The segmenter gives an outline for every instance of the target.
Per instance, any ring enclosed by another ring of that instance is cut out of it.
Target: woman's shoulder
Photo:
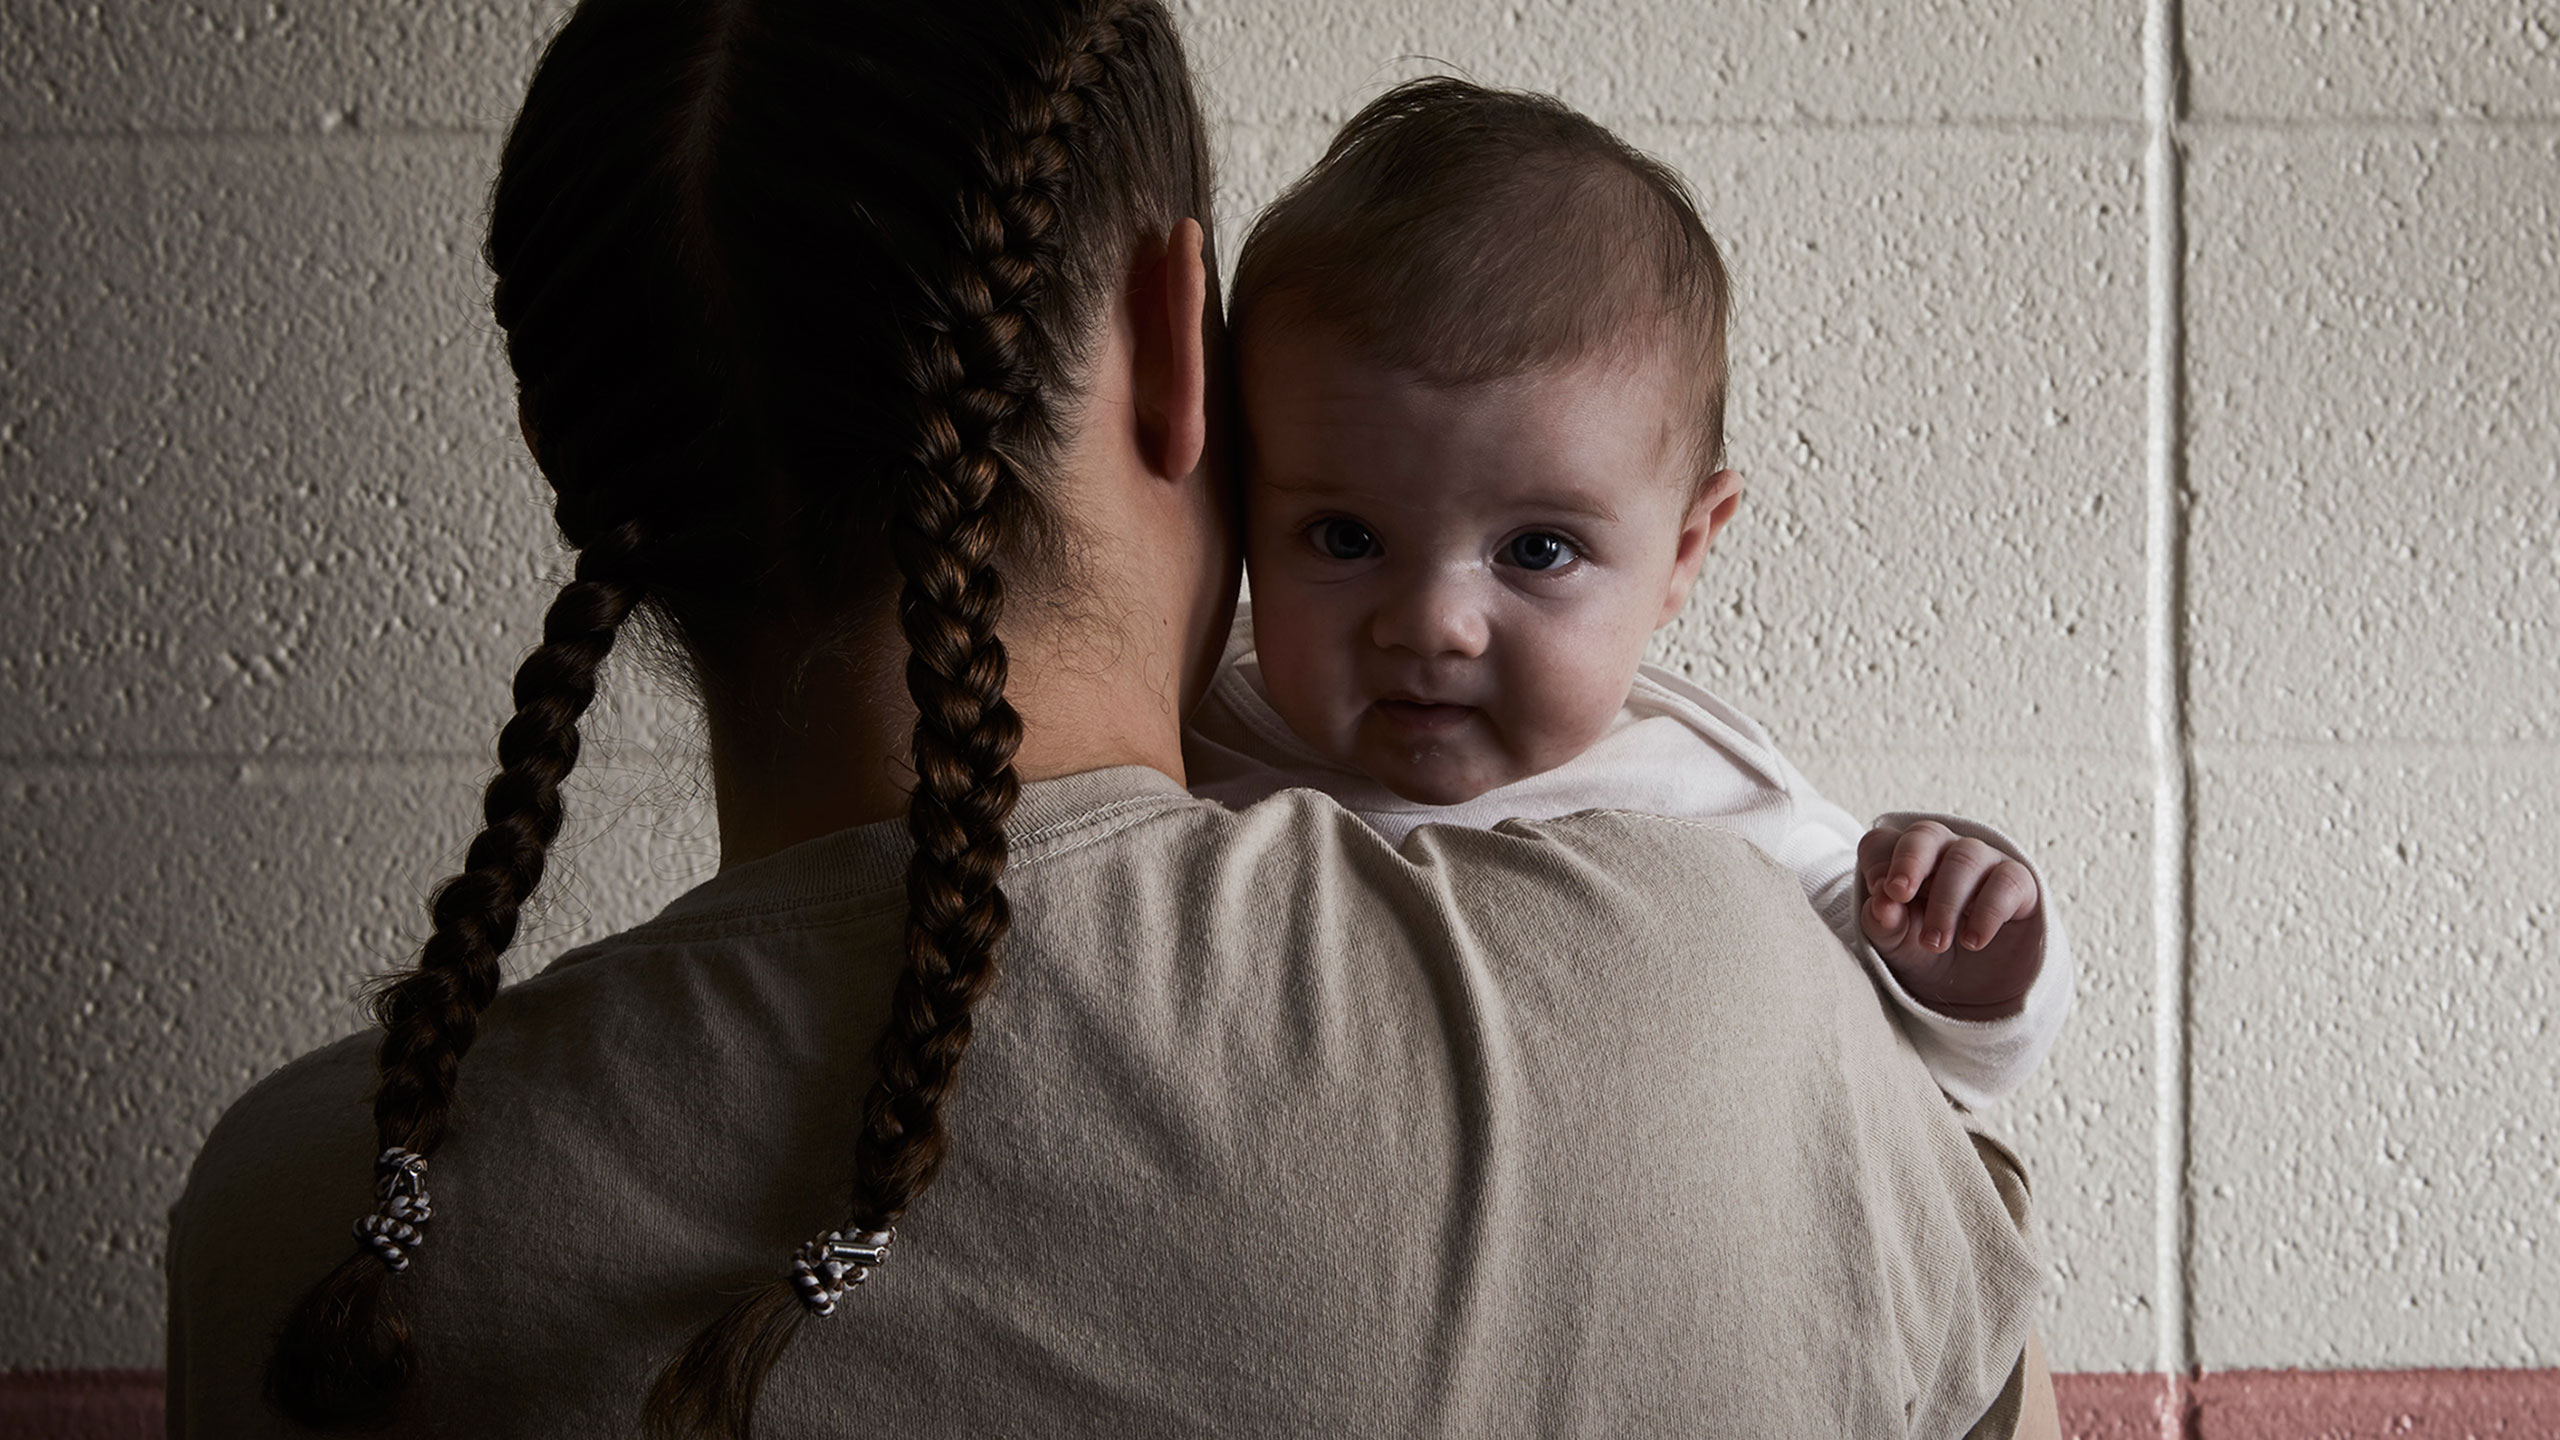
[[[357,1162],[348,1175],[349,1219],[367,1204],[369,1174],[361,1164],[370,1156],[373,1122],[367,1099],[372,1084],[378,1031],[349,1036],[299,1057],[260,1080],[224,1111],[212,1128],[192,1168],[175,1214],[199,1226],[237,1218],[240,1213],[258,1211],[278,1196],[306,1194],[323,1175],[334,1179],[350,1155]]]
[[[1703,981],[1730,987],[1735,997],[1817,990],[1858,1003],[1867,1000],[1852,963],[1827,964],[1838,947],[1807,907],[1801,879],[1733,830],[1698,821],[1616,809],[1595,809],[1551,819],[1511,819],[1487,829],[1423,825],[1406,838],[1402,854],[1440,876],[1452,909],[1473,927],[1513,936],[1534,935],[1553,948],[1584,954],[1604,951],[1616,958],[1607,984],[1692,992]],[[1825,963],[1772,966],[1766,958],[1773,953],[1803,953]]]
[[[1075,937],[1066,943],[1181,969],[1341,974],[1354,992],[1461,955],[1510,967],[1525,953],[1603,945],[1621,958],[1611,975],[1592,979],[1596,989],[1676,983],[1696,970],[1701,933],[1791,943],[1803,928],[1823,947],[1838,948],[1811,917],[1799,880],[1744,839],[1714,826],[1649,814],[1597,809],[1556,819],[1505,821],[1490,828],[1426,825],[1394,843],[1324,792],[1292,788],[1235,811],[1201,801],[1171,806],[1066,851],[1033,855],[1006,875],[1025,936]],[[1743,958],[1750,946],[1737,938],[1713,947]]]
[[[1050,833],[1017,850],[1017,878],[1039,868],[1082,862],[1202,870],[1240,884],[1270,883],[1292,876],[1399,890],[1431,888],[1462,896],[1497,899],[1515,883],[1568,884],[1598,902],[1618,899],[1649,904],[1672,892],[1691,893],[1703,873],[1732,871],[1738,885],[1771,876],[1800,904],[1801,892],[1792,875],[1728,828],[1662,815],[1599,807],[1555,818],[1506,820],[1490,826],[1424,825],[1393,841],[1327,791],[1289,786],[1237,807],[1174,796],[1150,807],[1107,817],[1077,830]]]
[[[1551,818],[1509,818],[1487,828],[1427,825],[1415,829],[1401,847],[1406,858],[1447,872],[1451,884],[1492,904],[1506,903],[1526,889],[1559,890],[1590,906],[1619,906],[1649,914],[1684,909],[1723,895],[1734,901],[1770,897],[1793,910],[1804,906],[1798,878],[1730,828],[1676,816],[1611,808],[1593,808]]]
[[[1011,880],[1051,868],[1152,866],[1200,873],[1238,884],[1270,884],[1292,876],[1330,883],[1401,890],[1426,887],[1470,896],[1526,879],[1586,886],[1595,900],[1651,901],[1657,893],[1691,889],[1702,870],[1734,868],[1739,873],[1777,875],[1795,894],[1793,877],[1728,829],[1679,818],[1614,809],[1592,809],[1556,818],[1507,820],[1489,827],[1424,825],[1400,841],[1389,838],[1327,791],[1294,786],[1270,790],[1248,804],[1232,806],[1175,795],[1036,834],[1016,846]]]
[[[256,1084],[225,1111],[206,1138],[171,1214],[167,1253],[168,1357],[173,1414],[224,1417],[225,1433],[248,1434],[283,1429],[257,1398],[268,1338],[299,1289],[344,1259],[354,1245],[348,1226],[373,1206],[370,1190],[374,1129],[367,1099],[372,1083],[375,1035],[350,1036],[290,1062]]]

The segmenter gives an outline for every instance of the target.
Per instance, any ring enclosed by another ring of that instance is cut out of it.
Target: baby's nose
[[[1474,658],[1484,653],[1490,631],[1482,609],[1463,577],[1436,574],[1419,577],[1390,596],[1372,617],[1372,642],[1387,649],[1404,651],[1427,658]]]

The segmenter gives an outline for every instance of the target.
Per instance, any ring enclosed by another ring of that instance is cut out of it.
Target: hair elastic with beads
[[[894,1229],[857,1233],[849,1238],[842,1232],[832,1230],[804,1245],[796,1255],[791,1272],[792,1283],[802,1303],[819,1318],[833,1315],[837,1303],[850,1288],[862,1284],[885,1259],[885,1251],[894,1238]]]
[[[371,1248],[389,1270],[396,1273],[407,1269],[411,1255],[422,1242],[423,1228],[433,1216],[425,1181],[427,1162],[424,1156],[402,1148],[385,1148],[377,1158],[375,1187],[378,1203],[377,1211],[356,1221],[353,1229],[358,1239]]]

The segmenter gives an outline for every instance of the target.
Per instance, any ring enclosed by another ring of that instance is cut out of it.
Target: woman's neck
[[[912,780],[908,759],[915,711],[904,687],[904,639],[885,623],[837,653],[870,658],[759,667],[764,676],[790,680],[748,684],[709,717],[711,755],[724,869],[848,827],[903,817]],[[1123,765],[1145,766],[1183,784],[1181,721],[1211,659],[1171,625],[1136,623],[1137,617],[1183,613],[1197,601],[1092,596],[1070,616],[1028,615],[999,627],[1009,655],[1006,697],[1022,719],[1023,737],[1013,768],[1024,783]]]

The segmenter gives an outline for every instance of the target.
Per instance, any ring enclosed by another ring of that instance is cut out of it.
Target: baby
[[[1815,793],[1754,723],[1694,685],[1640,661],[1650,634],[1678,613],[1715,535],[1738,508],[1740,476],[1722,467],[1727,283],[1716,249],[1678,177],[1555,101],[1436,78],[1397,87],[1350,121],[1321,162],[1260,218],[1242,254],[1233,297],[1244,419],[1250,602],[1185,743],[1195,792],[1237,807],[1292,786],[1325,790],[1396,844],[1421,823],[1477,826],[1612,807],[1708,821],[1738,832],[1796,873],[1823,920],[1872,970],[1943,1090],[1975,1107],[2012,1091],[2049,1050],[2070,1004],[2069,956],[2032,867],[1997,832],[1953,817],[1889,814],[1867,831]]]

